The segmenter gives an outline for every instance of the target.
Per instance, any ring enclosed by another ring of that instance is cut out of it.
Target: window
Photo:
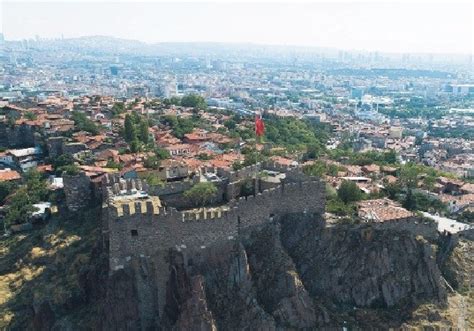
[[[135,230],[131,230],[131,236],[134,237],[138,236],[138,231],[134,229]]]

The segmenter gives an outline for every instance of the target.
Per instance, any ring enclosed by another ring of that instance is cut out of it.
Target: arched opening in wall
[[[132,230],[131,231],[131,236],[133,237],[137,237],[138,235],[138,230],[134,229]]]

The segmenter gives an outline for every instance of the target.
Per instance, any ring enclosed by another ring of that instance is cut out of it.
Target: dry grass
[[[20,234],[16,234],[6,238],[0,238],[0,331],[12,327],[19,329],[26,329],[30,327],[31,319],[30,309],[32,304],[46,300],[50,301],[54,309],[63,309],[65,303],[77,296],[79,285],[78,276],[82,267],[90,262],[90,252],[98,232],[97,221],[98,216],[92,213],[76,222],[65,219],[57,219],[44,227]]]

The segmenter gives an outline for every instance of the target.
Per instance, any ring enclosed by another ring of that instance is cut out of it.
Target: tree
[[[156,155],[153,155],[149,157],[144,161],[144,165],[146,168],[155,169],[155,170],[159,168],[161,164],[161,162]]]
[[[303,169],[304,173],[310,176],[322,177],[326,172],[326,165],[325,163],[321,161],[318,161],[313,164],[309,165],[306,165]]]
[[[307,146],[307,151],[305,155],[306,158],[311,159],[315,159],[319,157],[322,153],[323,151],[323,147],[318,143],[314,143]]]
[[[34,113],[30,111],[29,111],[24,114],[24,115],[26,119],[31,120],[36,120],[37,118],[37,114]]]
[[[354,207],[353,205],[344,203],[341,199],[336,196],[337,197],[329,197],[327,201],[326,207],[326,211],[333,214],[340,216],[346,216],[351,215],[354,211]]]
[[[141,120],[139,126],[138,135],[138,137],[144,145],[148,144],[149,140],[148,124],[146,120]]]
[[[85,131],[95,135],[99,133],[100,131],[98,126],[82,112],[80,112],[76,111],[72,113],[72,118],[75,123],[76,128],[80,131]]]
[[[176,105],[180,105],[181,103],[181,99],[178,97],[174,96],[170,98],[167,98],[163,99],[163,103],[165,106]]]
[[[157,186],[164,187],[165,185],[165,183],[158,175],[151,173],[147,175],[146,174],[145,180],[149,186]]]
[[[416,202],[413,196],[412,189],[408,189],[407,193],[404,200],[403,201],[402,205],[405,209],[410,210],[415,210],[416,208]]]
[[[69,166],[74,164],[74,159],[71,154],[63,154],[52,160],[52,165],[54,170],[57,174],[61,174],[64,170],[63,168],[66,166]]]
[[[420,170],[415,163],[408,163],[407,164],[401,167],[400,172],[399,178],[403,186],[409,189],[416,188],[418,185],[418,176],[420,172]]]
[[[123,102],[115,102],[111,110],[111,113],[115,116],[121,114],[125,112],[125,106]]]
[[[237,171],[243,168],[243,163],[237,160],[235,161],[234,161],[232,165],[232,169],[235,171]]]
[[[136,134],[134,126],[132,121],[132,117],[131,116],[127,114],[125,118],[124,127],[124,139],[128,142],[130,143],[136,139]]]
[[[68,165],[61,167],[61,171],[66,174],[72,176],[78,175],[80,171],[79,167],[75,164],[72,164]]]
[[[237,124],[233,119],[228,119],[230,120],[226,120],[223,124],[227,129],[231,130],[235,129]]]
[[[107,168],[111,168],[120,170],[123,169],[123,164],[116,162],[111,158],[107,160],[106,167]]]
[[[45,200],[47,197],[48,192],[47,188],[46,183],[42,178],[42,176],[37,170],[32,168],[26,173],[25,178],[26,186],[28,194],[32,203],[36,203]]]
[[[426,189],[430,191],[432,191],[434,189],[436,182],[436,177],[431,175],[427,175],[423,181],[423,183]]]
[[[35,209],[32,204],[35,203],[31,200],[27,187],[22,187],[17,190],[13,197],[11,199],[7,207],[7,212],[5,218],[5,222],[7,226],[14,224],[20,224],[25,223],[30,219],[31,213],[35,211]]]
[[[248,179],[245,179],[240,187],[240,192],[239,196],[243,196],[241,197],[253,195],[255,193],[254,182],[252,179],[246,178]]]
[[[156,147],[154,151],[156,156],[159,160],[164,160],[170,158],[170,156],[169,151],[165,149],[160,147]]]
[[[358,201],[362,199],[362,193],[358,186],[357,187],[356,183],[348,180],[344,180],[341,184],[337,192],[338,197],[346,204],[352,202]]]
[[[140,151],[140,143],[137,138],[136,138],[132,140],[130,144],[130,149],[132,153],[136,153]]]
[[[203,97],[196,94],[191,94],[184,96],[181,100],[181,105],[184,107],[192,107],[194,108],[203,110],[207,108],[207,105],[205,100]]]
[[[384,163],[393,164],[397,163],[397,155],[394,149],[384,153],[383,156],[383,161]]]
[[[13,192],[16,185],[14,183],[6,181],[2,182],[0,182],[0,203],[4,201],[3,200]]]
[[[209,182],[201,182],[196,184],[188,190],[184,192],[184,197],[191,200],[196,206],[203,206],[209,202],[210,202],[212,198],[216,195],[217,191],[216,187],[213,183]]]

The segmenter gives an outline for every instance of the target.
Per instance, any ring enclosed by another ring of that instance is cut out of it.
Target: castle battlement
[[[220,169],[202,169],[206,172],[212,171],[222,178],[220,194],[227,195],[227,199],[221,199],[224,203],[217,207],[209,207],[181,210],[174,209],[173,204],[169,204],[170,199],[184,199],[181,194],[197,182],[199,178],[182,182],[170,183],[164,187],[150,187],[141,179],[125,179],[116,174],[107,174],[103,181],[103,220],[106,225],[109,248],[110,269],[114,270],[125,263],[131,256],[150,256],[159,252],[164,252],[173,247],[186,247],[187,250],[196,251],[215,243],[237,237],[248,228],[263,226],[286,214],[297,213],[306,213],[323,214],[325,206],[325,183],[318,179],[306,176],[298,169],[277,169],[285,172],[286,178],[281,184],[265,189],[255,195],[239,197],[235,188],[242,181],[253,178],[256,170],[266,169],[275,170],[277,165],[271,164],[267,166],[258,164],[235,171]]]
[[[191,210],[181,212],[183,221],[199,221],[214,220],[219,219],[226,216],[229,211],[229,206],[221,206],[223,207],[211,208],[202,208]]]
[[[148,191],[149,187],[148,184],[140,179],[120,179],[116,180],[114,179],[108,182],[104,181],[106,189],[104,191],[104,198],[107,199],[114,196],[118,195],[122,195],[129,194],[135,191]],[[117,178],[114,174],[111,178]],[[109,178],[108,174],[105,178]]]
[[[149,196],[144,192],[134,190],[132,184],[120,184],[120,187],[133,188],[124,194],[122,188],[117,195],[111,195],[108,200],[104,202],[103,217],[107,224],[109,244],[110,265],[112,269],[124,264],[127,258],[131,256],[150,256],[159,251],[167,250],[171,247],[184,246],[189,250],[198,250],[213,243],[237,237],[241,231],[251,227],[262,226],[285,214],[306,212],[324,214],[325,198],[325,184],[319,180],[307,178],[306,182],[295,182],[283,183],[279,186],[267,189],[254,196],[241,197],[222,206],[211,208],[202,208],[179,211],[174,208],[163,206],[158,196]],[[116,181],[109,181],[113,186],[120,183]]]
[[[137,199],[131,199],[117,200],[106,206],[108,212],[116,218],[124,217],[129,216],[135,214],[141,214],[154,215],[165,214],[165,208],[161,206],[160,198],[154,197],[150,197],[145,200]]]

